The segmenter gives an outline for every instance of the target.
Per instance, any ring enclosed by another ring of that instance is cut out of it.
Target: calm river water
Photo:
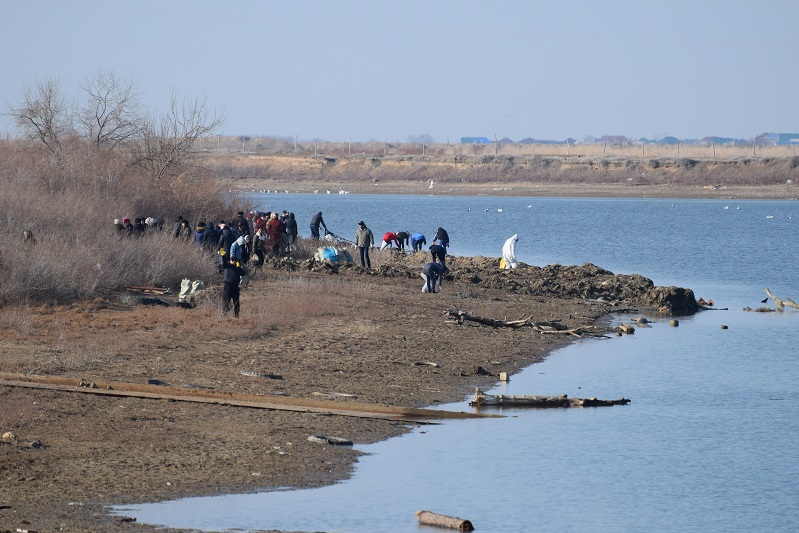
[[[352,240],[358,220],[364,219],[379,239],[386,230],[422,231],[430,239],[439,225],[449,230],[452,254],[499,257],[503,240],[518,232],[518,260],[535,265],[592,263],[617,273],[640,273],[657,284],[687,287],[724,309],[682,318],[677,329],[655,317],[651,328],[638,328],[634,336],[583,341],[559,350],[492,392],[510,394],[561,394],[632,399],[631,405],[606,408],[503,411],[507,418],[458,421],[420,428],[402,437],[358,448],[366,452],[351,480],[321,489],[198,498],[116,508],[118,513],[133,516],[143,523],[201,530],[266,530],[349,532],[389,532],[436,531],[419,526],[413,512],[421,508],[469,519],[480,532],[799,531],[799,312],[758,313],[741,310],[760,307],[766,286],[779,296],[799,299],[798,201],[604,199],[267,194],[254,197],[263,210],[287,209],[296,213],[302,236],[310,234],[306,221],[320,209],[331,231]],[[467,400],[441,408],[469,410]]]

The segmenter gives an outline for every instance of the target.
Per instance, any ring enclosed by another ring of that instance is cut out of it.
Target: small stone
[[[14,432],[8,431],[9,432],[5,432],[2,436],[2,440],[8,442],[16,442],[17,440],[17,436]]]

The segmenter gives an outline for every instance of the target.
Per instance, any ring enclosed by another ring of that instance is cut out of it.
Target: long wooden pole
[[[270,396],[215,390],[186,388],[112,381],[112,382],[93,381],[69,377],[41,376],[0,372],[0,385],[95,394],[111,396],[121,396],[217,404],[265,409],[322,413],[345,416],[416,422],[425,422],[436,419],[476,418],[490,416],[498,416],[471,412],[461,412],[350,402],[344,403],[333,401],[277,396]]]

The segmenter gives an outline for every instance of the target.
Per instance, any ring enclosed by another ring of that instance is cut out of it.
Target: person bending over
[[[428,262],[423,267],[421,276],[425,281],[422,291],[424,293],[435,293],[436,282],[438,283],[440,291],[443,281],[443,276],[449,271],[445,264],[434,262]]]

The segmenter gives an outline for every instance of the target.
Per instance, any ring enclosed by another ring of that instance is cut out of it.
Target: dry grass
[[[15,350],[14,363],[1,365],[3,371],[39,374],[74,374],[84,372],[97,375],[115,362],[128,360],[139,362],[143,372],[151,376],[169,372],[169,350],[191,348],[196,338],[211,343],[246,339],[255,343],[267,342],[274,331],[315,320],[324,323],[337,315],[342,306],[352,307],[367,296],[369,289],[366,283],[350,279],[299,276],[270,271],[269,275],[242,290],[242,305],[244,309],[240,319],[223,318],[217,291],[213,291],[195,308],[133,306],[120,304],[117,298],[82,301],[60,305],[13,304],[0,308],[0,350]]]
[[[230,199],[222,195],[218,184],[206,174],[177,175],[160,181],[139,173],[114,154],[100,152],[75,143],[59,161],[20,142],[0,142],[0,229],[9,239],[0,254],[0,305],[15,302],[69,301],[99,295],[122,285],[155,285],[177,288],[182,277],[206,279],[213,270],[213,260],[197,251],[192,244],[159,234],[140,239],[118,239],[112,223],[115,218],[154,217],[167,222],[166,227],[180,215],[192,220],[219,219],[238,209],[229,206]],[[32,231],[37,243],[32,246],[23,246],[21,236],[25,229]]]
[[[293,155],[303,157],[316,156],[322,159],[326,156],[337,157],[380,157],[425,155],[441,157],[452,156],[480,156],[507,155],[527,157],[540,156],[579,157],[644,157],[649,158],[672,157],[710,158],[715,159],[757,157],[791,157],[797,155],[795,146],[712,145],[666,144],[629,145],[594,143],[570,145],[564,144],[520,144],[516,143],[502,144],[476,144],[434,143],[423,147],[420,143],[400,142],[351,142],[288,143],[277,139],[255,138],[248,143],[246,161],[233,165],[225,155],[241,153],[241,142],[226,140],[217,148],[216,140],[205,147],[207,156],[224,155],[217,160],[221,166],[216,169],[234,177],[253,176],[252,172],[261,166],[257,156]],[[296,159],[296,172],[307,171],[301,159]],[[271,179],[278,176],[264,176]]]

